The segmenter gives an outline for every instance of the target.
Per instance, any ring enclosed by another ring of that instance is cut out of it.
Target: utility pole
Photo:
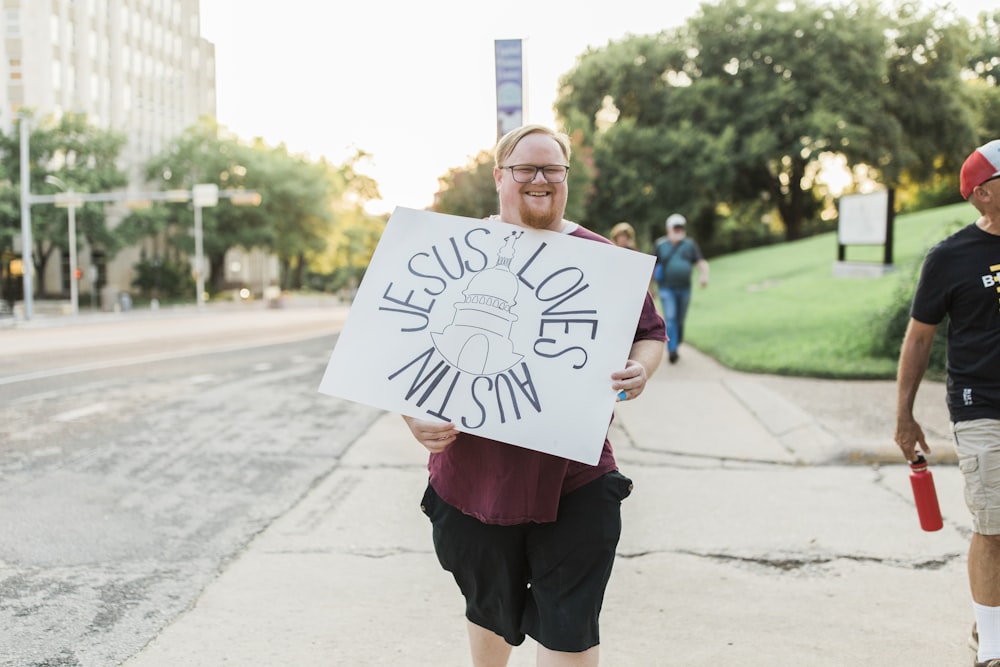
[[[73,189],[56,176],[47,175],[44,182],[54,185],[62,190],[62,197],[56,197],[55,206],[68,208],[68,243],[71,305],[71,313],[76,316],[79,312],[79,298],[77,249],[76,236],[75,210],[81,203],[76,197]]]
[[[205,283],[205,267],[203,239],[203,227],[202,208],[216,206],[219,198],[219,187],[214,184],[195,184],[191,192],[191,199],[194,210],[194,230],[195,252],[194,266],[196,282],[196,303],[199,308],[204,307],[205,303],[204,297]]]
[[[33,244],[30,211],[30,159],[28,146],[29,142],[29,126],[27,114],[22,113],[19,120],[20,132],[20,169],[21,191],[21,229],[22,251],[22,276],[23,284],[24,316],[27,321],[33,317]]]

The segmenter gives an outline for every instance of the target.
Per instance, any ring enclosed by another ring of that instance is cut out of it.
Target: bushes
[[[133,266],[137,275],[132,282],[132,287],[137,288],[145,298],[167,298],[194,297],[194,284],[190,275],[189,263],[169,260],[143,258]]]
[[[898,359],[901,344],[910,320],[910,310],[916,284],[919,275],[920,263],[908,268],[908,276],[904,276],[899,282],[899,286],[890,304],[873,319],[871,342],[871,354],[875,357],[891,359]],[[944,380],[946,373],[946,335],[948,320],[946,319],[938,326],[932,346],[926,378],[936,380]]]

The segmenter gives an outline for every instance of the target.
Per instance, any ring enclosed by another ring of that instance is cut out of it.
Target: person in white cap
[[[707,287],[709,275],[708,263],[697,243],[686,235],[686,219],[682,214],[674,213],[669,216],[665,223],[667,234],[656,241],[656,265],[654,275],[657,285],[667,329],[667,352],[670,363],[676,363],[679,357],[678,348],[684,337],[684,326],[688,309],[691,299],[691,280],[693,269],[696,265],[700,274],[700,286]]]
[[[965,160],[960,173],[960,193],[980,213],[978,219],[934,246],[925,257],[911,308],[911,317],[901,348],[897,376],[897,407],[895,440],[907,461],[914,461],[918,445],[925,454],[931,450],[913,412],[915,397],[929,361],[929,355],[938,325],[947,317],[947,401],[959,465],[964,477],[966,503],[971,513],[973,532],[968,555],[968,575],[975,618],[971,643],[977,650],[976,667],[1000,667],[1000,474],[1000,138],[978,148]]]

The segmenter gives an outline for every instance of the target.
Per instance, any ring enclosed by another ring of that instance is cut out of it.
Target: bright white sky
[[[373,212],[390,212],[396,205],[421,209],[431,205],[440,177],[450,168],[464,166],[478,151],[491,148],[496,140],[494,39],[524,39],[526,122],[552,124],[558,77],[570,70],[588,46],[599,48],[628,34],[647,34],[682,24],[700,6],[695,2],[653,2],[649,0],[505,0],[495,3],[458,0],[201,0],[202,35],[216,45],[217,119],[244,141],[261,136],[268,145],[285,144],[291,152],[340,164],[360,149],[372,155],[372,161],[360,170],[377,180],[383,200],[368,207]],[[968,18],[993,6],[995,0],[952,0]]]

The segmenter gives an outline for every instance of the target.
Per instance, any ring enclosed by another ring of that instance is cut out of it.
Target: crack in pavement
[[[719,561],[758,565],[771,569],[783,571],[793,571],[821,565],[825,565],[839,561],[849,561],[878,564],[898,568],[920,570],[936,570],[941,569],[958,560],[964,559],[965,555],[961,553],[946,554],[937,558],[917,560],[916,561],[872,556],[862,556],[851,554],[834,554],[826,556],[799,557],[793,556],[772,557],[764,556],[747,556],[717,552],[701,552],[684,549],[675,550],[651,550],[629,553],[619,553],[618,557],[626,560],[637,559],[659,554],[678,554]]]

